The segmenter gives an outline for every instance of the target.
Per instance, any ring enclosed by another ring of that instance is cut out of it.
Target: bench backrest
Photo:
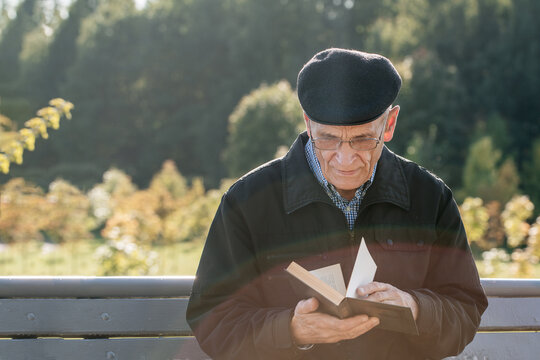
[[[116,360],[176,360],[185,359],[196,360],[209,358],[198,346],[185,319],[187,301],[194,277],[62,277],[58,278],[0,278],[0,338],[10,338],[4,340],[0,339],[0,360],[40,360],[44,359],[65,360],[93,360],[97,359]]]
[[[489,305],[482,317],[479,331],[473,340],[459,356],[449,359],[475,360],[502,359],[524,360],[540,358],[540,279],[482,279],[482,285],[488,297]]]
[[[152,360],[209,359],[200,349],[185,320],[185,310],[194,277],[0,277],[0,339],[0,360],[67,359]],[[489,306],[482,319],[481,328],[474,340],[457,359],[534,359],[540,352],[540,280],[483,279],[482,283],[489,298]]]

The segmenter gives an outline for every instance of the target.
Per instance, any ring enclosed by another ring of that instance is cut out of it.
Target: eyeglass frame
[[[335,148],[329,149],[322,149],[316,146],[316,140],[321,139],[312,137],[311,124],[312,120],[308,117],[309,121],[308,124],[309,132],[309,136],[315,148],[324,151],[333,151],[338,150],[343,143],[348,143],[351,148],[357,151],[369,151],[377,148],[381,142],[382,136],[385,131],[388,119],[388,113],[380,134],[378,138],[367,138],[355,139],[363,141],[372,140],[376,140],[375,146],[368,149],[356,149],[353,145],[354,138],[347,140],[339,139],[339,142]]]

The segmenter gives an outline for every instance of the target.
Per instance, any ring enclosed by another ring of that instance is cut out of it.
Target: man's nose
[[[352,148],[350,143],[348,142],[342,142],[336,151],[336,155],[335,157],[339,164],[346,165],[353,163],[358,154],[357,155],[357,151]]]

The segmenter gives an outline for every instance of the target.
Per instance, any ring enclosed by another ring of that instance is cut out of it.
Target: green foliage
[[[228,118],[241,98],[262,83],[272,84],[283,78],[293,84],[299,69],[316,51],[333,45],[383,53],[392,59],[403,76],[404,82],[398,103],[403,104],[397,134],[390,146],[402,154],[412,149],[422,165],[439,175],[453,188],[461,188],[463,165],[468,155],[467,150],[479,133],[492,137],[494,147],[504,152],[503,160],[511,156],[523,182],[521,191],[533,186],[525,183],[524,171],[531,158],[532,142],[539,136],[538,107],[540,42],[538,38],[540,6],[536,0],[464,0],[442,1],[414,0],[313,1],[197,0],[153,0],[143,11],[136,11],[132,1],[73,0],[66,19],[46,13],[43,1],[21,0],[15,19],[5,17],[0,47],[0,111],[12,119],[26,119],[41,102],[52,97],[70,97],[80,109],[78,122],[61,127],[59,140],[42,144],[40,152],[25,157],[25,167],[42,174],[54,167],[59,171],[69,171],[73,164],[94,164],[99,174],[112,166],[119,166],[132,176],[137,185],[146,186],[165,158],[172,158],[188,177],[204,176],[206,185],[215,187],[228,170],[222,155],[228,147]],[[87,188],[84,176],[70,177],[77,186]]]
[[[491,137],[484,137],[471,145],[464,169],[463,178],[463,182],[464,192],[472,196],[491,197],[491,189],[494,185],[496,181],[497,171],[497,165],[501,157],[501,151],[493,148]]]
[[[85,18],[93,12],[98,5],[99,1],[79,0],[74,0],[69,9],[69,16],[54,27],[54,33],[50,36],[46,43],[48,45],[41,57],[35,59],[37,63],[30,67],[27,65],[28,69],[24,75],[22,82],[29,96],[36,102],[44,101],[51,96],[62,96],[60,89],[61,85],[65,82],[68,70],[77,59],[77,47],[76,43],[80,33],[81,25]]]
[[[204,186],[214,188],[229,170],[238,174],[272,158],[290,144],[291,139],[269,144],[279,134],[275,126],[256,133],[267,138],[246,144],[241,155],[259,156],[241,170],[230,170],[222,155],[232,147],[229,118],[242,97],[263,83],[274,84],[283,78],[293,85],[300,67],[316,52],[331,45],[385,53],[396,65],[405,80],[398,101],[402,106],[396,136],[389,146],[439,175],[454,189],[462,188],[457,198],[481,197],[490,216],[485,236],[491,247],[505,237],[503,227],[491,223],[501,218],[494,209],[520,193],[528,194],[540,212],[539,140],[540,44],[540,2],[533,0],[463,0],[441,1],[417,0],[310,1],[200,0],[153,0],[144,11],[135,11],[132,1],[73,0],[67,19],[45,13],[44,1],[20,0],[16,17],[10,19],[1,9],[0,68],[0,112],[22,124],[45,100],[58,96],[72,99],[78,106],[78,121],[63,125],[55,135],[56,139],[39,144],[40,152],[25,153],[25,166],[11,169],[10,177],[23,176],[45,188],[59,176],[83,190],[90,189],[106,169],[121,167],[141,189],[146,187],[165,159],[172,159],[189,179],[204,177]],[[487,135],[493,142],[473,157],[468,150]],[[174,212],[171,207],[162,204],[155,207],[160,221]],[[160,190],[162,201],[176,198]],[[186,193],[194,183],[186,181]],[[464,163],[470,167],[464,175]]]
[[[34,18],[34,13],[36,0],[24,0],[17,9],[17,17],[8,23],[2,34],[0,41],[0,96],[5,91],[2,91],[10,86],[16,81],[20,71],[20,64],[19,57],[21,53],[23,45],[23,40],[26,34],[32,30],[36,25]]]
[[[492,140],[494,147],[501,150],[504,153],[511,153],[510,143],[511,139],[508,130],[508,121],[498,113],[492,113],[485,117],[479,116],[475,125],[476,126],[474,135],[472,138],[473,141],[489,135]]]
[[[280,146],[289,146],[297,135],[303,124],[302,111],[297,99],[288,82],[282,81],[270,86],[264,84],[243,98],[237,106],[229,118],[229,135],[227,148],[225,152],[225,160],[228,166],[230,175],[237,176],[273,158]]]
[[[433,160],[433,156],[437,151],[437,145],[436,141],[437,135],[437,126],[433,124],[429,126],[428,134],[422,134],[419,132],[415,132],[406,149],[405,156],[409,159],[433,171],[433,169],[437,167],[435,158]]]
[[[495,199],[500,201],[504,203],[508,201],[519,192],[518,187],[520,180],[517,169],[515,163],[512,158],[507,158],[501,165],[498,169],[497,174],[497,178],[494,186],[492,192],[496,195]]]
[[[412,53],[401,65],[404,76],[404,84],[397,102],[401,104],[401,108],[396,135],[389,145],[396,151],[401,151],[410,155],[414,151],[414,158],[419,160],[420,164],[443,178],[450,187],[455,188],[459,184],[469,136],[469,121],[459,113],[465,101],[465,91],[460,85],[459,75],[455,65],[445,63],[436,52],[429,49],[421,48]]]
[[[477,196],[487,201],[496,200],[501,203],[505,203],[518,192],[519,178],[515,164],[511,158],[506,159],[500,166],[498,165],[502,155],[501,151],[495,148],[490,137],[486,136],[478,140],[471,145],[464,169],[463,176],[463,188],[459,194],[466,194],[470,196]]]

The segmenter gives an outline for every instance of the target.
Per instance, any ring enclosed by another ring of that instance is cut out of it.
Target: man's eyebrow
[[[358,134],[352,137],[351,138],[351,139],[368,138],[375,138],[376,136],[368,131],[367,132]],[[341,138],[341,137],[334,134],[329,133],[324,130],[320,130],[320,131],[317,135],[318,137],[337,138]]]
[[[338,138],[341,137],[334,134],[329,133],[324,130],[320,130],[318,134],[316,134],[320,137],[329,137]]]
[[[369,132],[364,133],[358,134],[350,138],[353,138],[351,139],[366,138],[373,138],[377,137],[373,134]]]

